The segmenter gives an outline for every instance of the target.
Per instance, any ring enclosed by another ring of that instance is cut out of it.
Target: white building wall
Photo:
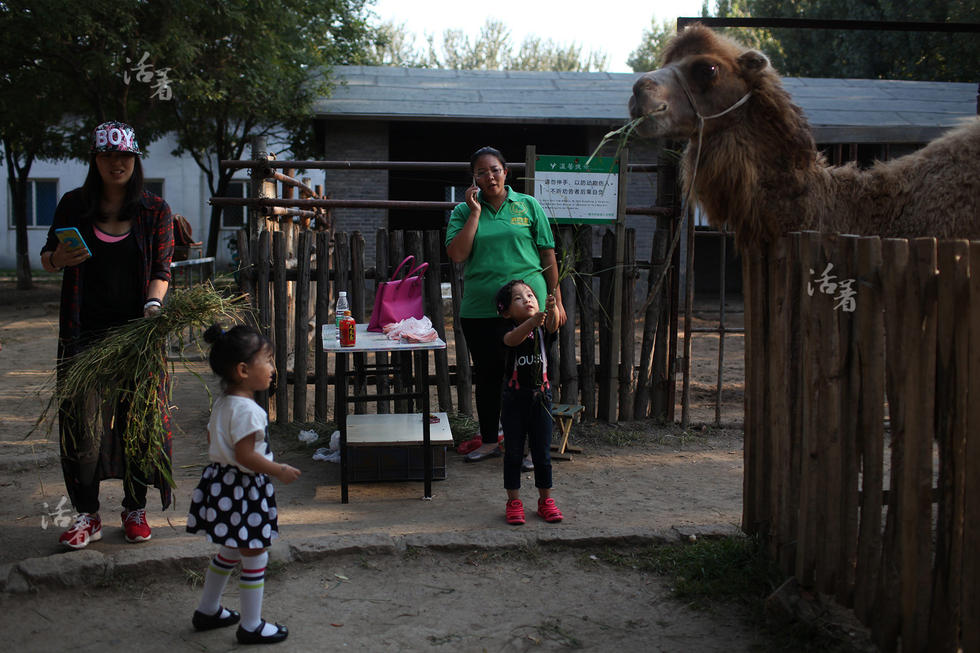
[[[203,173],[190,156],[175,157],[170,154],[175,146],[173,136],[168,136],[143,148],[150,153],[142,158],[144,177],[149,180],[164,180],[164,197],[173,212],[185,216],[192,226],[194,239],[206,244],[211,208],[208,202],[211,195]],[[89,164],[76,161],[42,161],[34,162],[29,173],[29,179],[56,179],[58,199],[67,192],[84,184]],[[16,234],[12,224],[9,186],[6,180],[8,171],[3,167],[4,189],[0,194],[0,213],[3,217],[3,225],[0,229],[0,268],[13,269],[16,264]],[[42,270],[39,254],[46,237],[47,227],[29,228],[29,253],[32,270]],[[224,270],[230,258],[223,233],[220,239],[217,254],[219,271]],[[234,179],[248,180],[248,171],[238,171]]]

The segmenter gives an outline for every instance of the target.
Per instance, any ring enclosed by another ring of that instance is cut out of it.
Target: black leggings
[[[498,425],[500,417],[502,384],[505,376],[505,357],[500,339],[501,325],[505,323],[504,318],[496,318],[461,318],[460,323],[474,366],[473,376],[475,389],[477,411],[481,437],[484,444],[498,443]]]
[[[146,508],[147,482],[140,471],[133,470],[130,479],[123,481],[124,497],[122,503],[123,508],[129,511]],[[69,493],[72,497],[74,506],[77,512],[95,513],[99,511],[100,506],[99,495],[99,480],[86,484],[76,483],[69,489]],[[72,480],[66,479],[66,484],[72,484]]]

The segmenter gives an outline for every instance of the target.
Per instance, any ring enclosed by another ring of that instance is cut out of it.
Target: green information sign
[[[542,206],[549,219],[559,224],[614,223],[617,217],[619,172],[618,160],[608,157],[594,157],[586,164],[588,157],[562,156],[543,156],[536,156],[534,175],[534,196]]]

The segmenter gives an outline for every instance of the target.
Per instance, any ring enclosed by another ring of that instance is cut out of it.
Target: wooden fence
[[[743,530],[762,535],[785,573],[848,606],[869,626],[881,650],[924,651],[980,651],[980,274],[970,274],[970,261],[980,261],[980,242],[884,239],[807,233],[790,235],[762,251],[743,252],[746,318],[745,456]]]
[[[250,239],[244,230],[239,234],[240,280],[243,290],[253,298],[259,325],[275,342],[277,377],[287,381],[274,386],[274,401],[261,397],[277,422],[308,422],[308,389],[313,386],[313,420],[329,420],[333,379],[319,341],[322,325],[332,319],[331,302],[339,290],[347,290],[354,319],[365,323],[374,300],[369,281],[386,280],[406,254],[429,263],[425,292],[425,312],[442,338],[455,347],[455,364],[450,366],[446,350],[436,354],[434,378],[440,411],[473,414],[471,373],[468,352],[459,326],[459,300],[462,295],[461,268],[444,258],[443,231],[377,231],[374,266],[364,260],[365,240],[360,233],[297,230],[262,231]],[[549,361],[556,401],[585,405],[584,420],[636,419],[651,416],[672,420],[674,391],[673,374],[675,352],[667,350],[673,340],[664,332],[672,326],[666,316],[677,314],[671,303],[671,261],[663,251],[669,232],[655,240],[653,262],[648,273],[652,283],[666,268],[667,276],[644,318],[640,364],[636,366],[634,294],[639,277],[632,230],[627,231],[627,266],[623,288],[622,315],[612,316],[603,307],[614,306],[612,272],[616,268],[613,232],[604,233],[602,254],[592,254],[592,227],[560,227],[556,234],[557,253],[569,252],[577,272],[562,280],[562,297],[569,318],[559,335],[557,360]],[[453,338],[447,338],[440,285],[441,280],[451,284]],[[390,382],[398,392],[401,378],[357,378],[355,384],[377,384],[380,394],[386,391]],[[614,344],[608,336],[612,319],[623,320],[622,339]],[[618,397],[602,392],[612,378],[619,382]],[[384,413],[392,408],[382,401],[377,409]],[[355,405],[355,411],[363,412],[365,405]],[[610,360],[624,361],[614,367]],[[378,354],[380,364],[387,355]]]

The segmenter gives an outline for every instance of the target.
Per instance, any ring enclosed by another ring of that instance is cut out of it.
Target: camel
[[[801,230],[895,237],[980,238],[980,119],[972,118],[914,153],[860,170],[854,163],[830,167],[817,148],[801,108],[793,103],[767,58],[697,23],[676,35],[666,48],[662,67],[637,79],[628,105],[639,137],[688,141],[682,161],[683,188],[701,205],[713,227],[728,223],[740,248],[770,242],[782,234]]]

